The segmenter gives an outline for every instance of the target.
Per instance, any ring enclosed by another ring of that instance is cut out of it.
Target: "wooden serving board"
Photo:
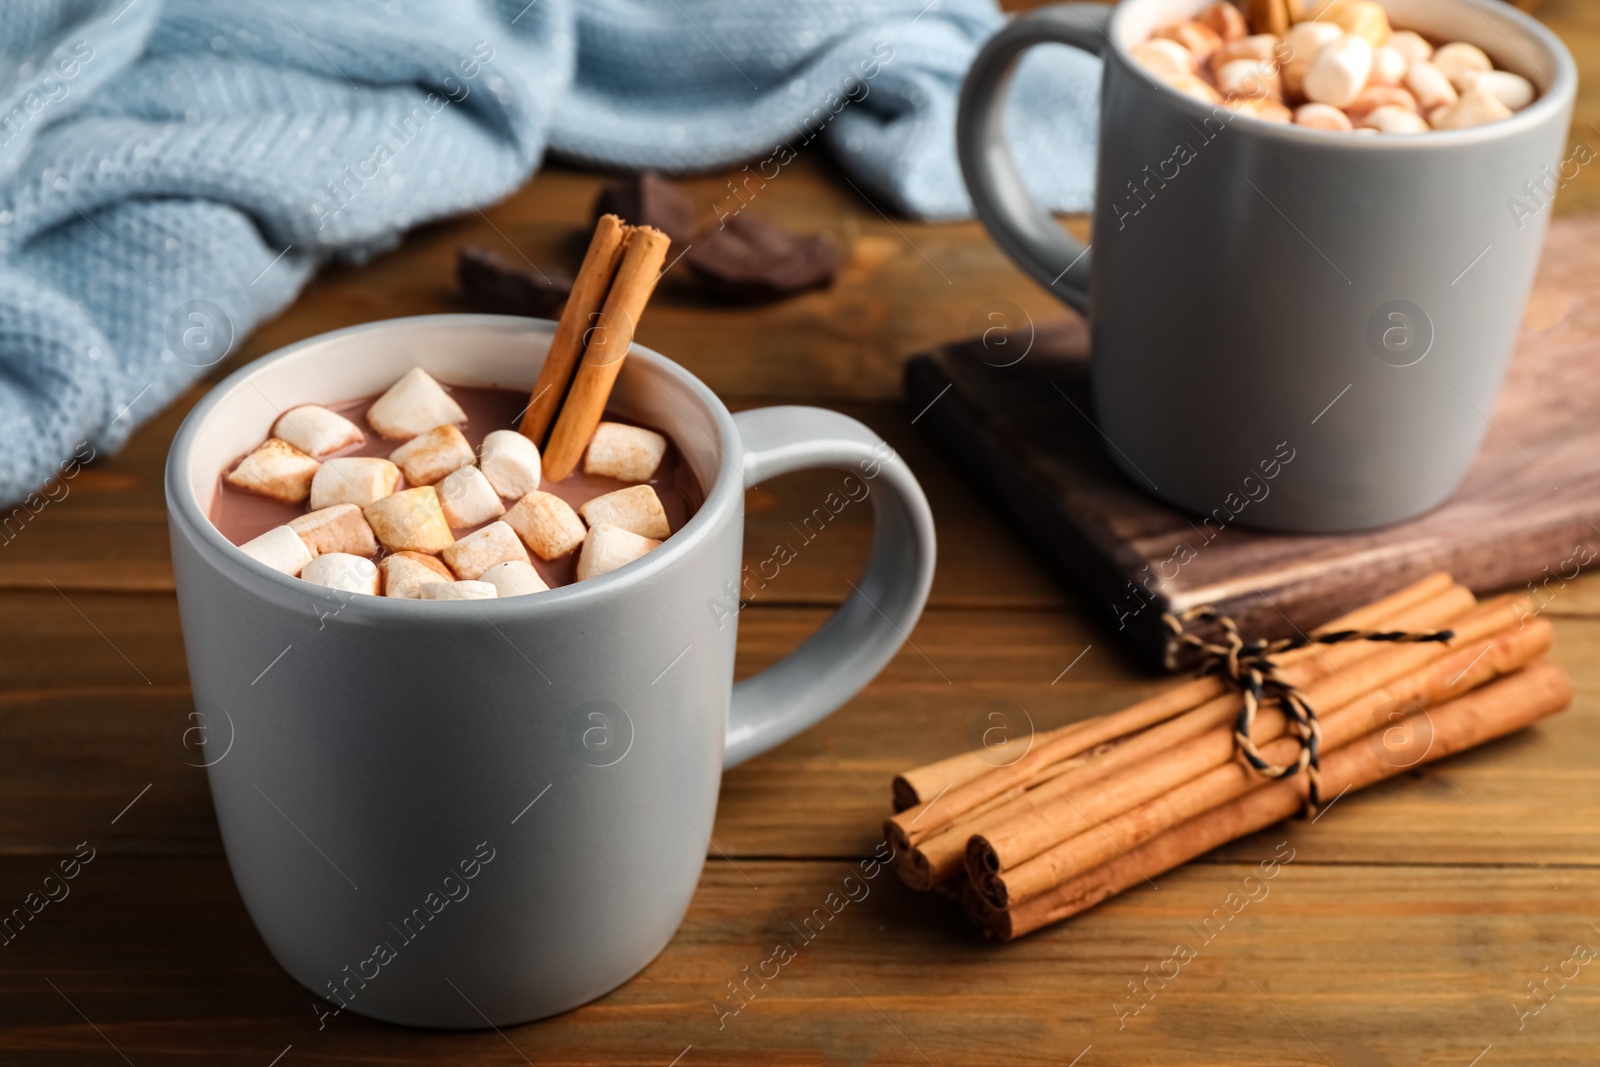
[[[1436,569],[1446,569],[1480,593],[1527,585],[1545,601],[1554,601],[1582,564],[1600,556],[1600,273],[1600,217],[1553,222],[1512,364],[1482,449],[1462,486],[1449,501],[1415,520],[1366,533],[1321,536],[1262,533],[1232,526],[1207,539],[1186,514],[1146,494],[1114,468],[1085,413],[1091,412],[1087,375],[1088,329],[1082,318],[1065,318],[1037,328],[1027,357],[1008,367],[972,340],[913,357],[906,369],[906,393],[917,424],[932,434],[1013,520],[1056,569],[1104,605],[1109,626],[1144,655],[1170,670],[1180,662],[1160,620],[1163,613],[1208,603],[1235,617],[1248,635],[1284,636],[1308,629]]]

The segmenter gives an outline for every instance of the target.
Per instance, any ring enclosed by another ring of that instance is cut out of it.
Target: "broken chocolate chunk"
[[[466,246],[458,250],[458,281],[469,301],[482,310],[493,313],[545,318],[554,318],[559,312],[572,288],[573,281],[570,274],[558,268],[548,267],[541,268],[517,261],[494,250],[475,246]]]
[[[607,213],[616,214],[626,222],[635,225],[651,226],[661,230],[677,245],[691,240],[695,224],[695,212],[692,198],[681,189],[652,172],[644,172],[606,185],[595,205],[595,220]]]
[[[769,302],[812,289],[830,286],[838,270],[838,251],[829,235],[801,236],[766,218],[746,212],[725,217],[720,224],[697,235],[683,259],[708,293],[726,300],[747,303]]]

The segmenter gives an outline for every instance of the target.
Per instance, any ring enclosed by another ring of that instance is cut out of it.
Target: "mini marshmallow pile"
[[[244,458],[225,477],[233,486],[288,504],[310,503],[308,512],[239,546],[249,556],[276,570],[328,588],[353,593],[426,600],[473,600],[526,595],[548,589],[528,554],[550,561],[578,549],[577,576],[580,581],[606,573],[646,554],[671,533],[662,503],[651,485],[637,484],[590,499],[576,511],[561,497],[540,490],[541,458],[538,446],[515,430],[495,430],[485,437],[477,456],[459,427],[468,417],[433,377],[415,367],[371,405],[365,419],[384,438],[405,440],[387,457],[323,457],[366,440],[359,426],[328,408],[309,404],[288,410],[274,424],[271,437]],[[666,439],[652,430],[602,421],[586,447],[585,472],[642,484],[654,474],[666,451]],[[458,540],[452,530],[484,525]]]
[[[1251,20],[1225,0],[1205,10],[1195,19],[1166,27],[1131,51],[1143,70],[1188,96],[1266,121],[1357,133],[1412,133],[1466,128],[1501,120],[1529,105],[1536,96],[1533,84],[1517,73],[1495,69],[1488,55],[1472,44],[1454,41],[1436,48],[1416,32],[1391,30],[1384,8],[1371,0],[1328,0],[1304,4],[1303,20],[1291,16],[1302,4],[1251,0]]]

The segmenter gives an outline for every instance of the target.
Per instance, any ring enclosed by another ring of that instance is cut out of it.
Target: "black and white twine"
[[[1271,779],[1282,779],[1304,772],[1308,779],[1307,813],[1314,812],[1320,804],[1320,758],[1321,728],[1316,713],[1300,689],[1280,676],[1275,656],[1312,645],[1332,645],[1355,641],[1402,643],[1448,642],[1454,635],[1450,630],[1426,632],[1347,630],[1269,640],[1244,641],[1234,620],[1211,606],[1205,605],[1163,615],[1164,623],[1178,643],[1195,648],[1203,656],[1199,674],[1215,674],[1243,696],[1243,703],[1234,723],[1234,750],[1257,772]],[[1265,700],[1274,701],[1285,715],[1290,733],[1301,744],[1298,759],[1286,765],[1275,765],[1264,758],[1250,736],[1259,709]],[[1207,640],[1189,631],[1188,626],[1195,621],[1212,624],[1222,631],[1222,642]]]

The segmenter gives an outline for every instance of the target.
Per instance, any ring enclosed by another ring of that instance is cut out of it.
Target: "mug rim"
[[[1158,94],[1178,104],[1196,117],[1210,116],[1220,111],[1232,118],[1251,119],[1245,128],[1269,139],[1320,145],[1343,144],[1360,151],[1412,150],[1427,146],[1444,149],[1491,141],[1531,130],[1573,104],[1578,78],[1575,60],[1562,40],[1543,23],[1510,4],[1498,4],[1486,12],[1472,0],[1444,0],[1440,2],[1479,11],[1487,21],[1502,17],[1539,40],[1556,65],[1548,88],[1522,110],[1505,119],[1469,128],[1371,136],[1352,136],[1349,132],[1315,129],[1294,124],[1269,122],[1226,109],[1222,104],[1209,105],[1177,90],[1144,71],[1121,41],[1118,31],[1129,12],[1141,6],[1140,0],[1129,0],[1115,4],[1105,34],[1111,51],[1129,72],[1154,86]]]
[[[722,515],[740,498],[743,449],[733,415],[709,387],[675,361],[634,341],[626,356],[676,380],[697,401],[721,440],[712,442],[718,457],[715,474],[696,513],[655,550],[607,574],[528,595],[471,602],[483,615],[463,614],[456,602],[415,600],[349,593],[339,612],[371,613],[371,621],[469,622],[483,617],[492,622],[546,615],[599,598],[624,595],[700,547]],[[265,354],[234,370],[210,389],[188,413],[169,447],[164,476],[169,522],[181,526],[192,542],[209,551],[208,560],[217,570],[238,569],[228,577],[236,583],[247,577],[285,595],[306,594],[308,583],[248,557],[219,530],[196,498],[187,473],[197,432],[226,397],[231,396],[268,367],[292,359],[309,348],[374,330],[403,330],[425,323],[450,329],[476,327],[553,335],[556,323],[549,319],[478,313],[440,313],[375,320],[313,335]]]

